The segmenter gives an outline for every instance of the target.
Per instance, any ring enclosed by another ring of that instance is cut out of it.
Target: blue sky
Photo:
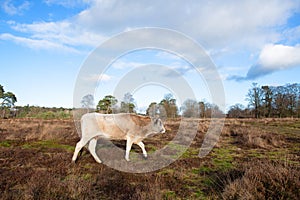
[[[232,0],[224,1],[219,0],[209,1],[150,1],[81,0],[43,0],[39,1],[21,0],[1,0],[0,5],[0,84],[4,86],[5,90],[14,92],[18,99],[17,105],[31,105],[63,107],[73,107],[73,94],[75,82],[82,65],[92,51],[108,39],[125,31],[146,27],[158,27],[170,29],[181,32],[199,43],[205,50],[215,64],[223,83],[226,100],[226,107],[238,103],[247,104],[245,97],[253,81],[261,85],[283,85],[287,83],[299,82],[300,66],[300,0],[272,0],[264,1],[254,0],[236,1]],[[179,72],[195,91],[197,100],[210,100],[209,92],[205,86],[205,81],[188,69],[189,63],[177,56],[164,51],[147,49],[129,53],[122,56],[112,64],[99,80],[99,74],[95,74],[95,78],[99,83],[94,95],[96,101],[107,94],[112,94],[114,89],[122,77],[137,67],[147,64],[155,63],[168,66]],[[160,101],[166,92],[175,92],[171,89],[150,85],[131,91],[139,107],[143,108],[153,101]]]

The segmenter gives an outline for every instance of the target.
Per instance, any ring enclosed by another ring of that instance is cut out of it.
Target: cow
[[[155,134],[164,133],[166,131],[162,122],[160,118],[156,117],[149,117],[126,113],[118,114],[109,114],[91,113],[87,113],[82,116],[81,121],[81,133],[82,133],[80,141],[76,145],[74,153],[72,158],[72,162],[75,162],[80,151],[88,143],[88,149],[91,154],[98,163],[102,162],[97,155],[96,152],[97,139],[101,138],[111,140],[126,140],[126,148],[125,159],[130,162],[129,155],[131,148],[133,143],[137,144],[142,150],[144,158],[147,158],[147,154],[144,143],[141,141],[144,139]]]

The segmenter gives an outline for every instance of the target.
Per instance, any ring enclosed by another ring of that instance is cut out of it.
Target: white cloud
[[[93,82],[99,82],[97,81],[107,82],[111,80],[112,80],[113,77],[109,75],[104,73],[105,74],[99,74],[101,75],[97,74],[91,75],[91,76],[85,79],[85,80]]]
[[[82,6],[86,4],[88,4],[92,1],[90,0],[44,0],[44,1],[47,5],[51,5],[56,4],[54,5],[59,5],[69,8],[77,7]]]
[[[17,23],[10,26],[15,30],[26,34],[29,39],[45,40],[65,46],[72,46],[78,49],[84,46],[91,47],[95,47],[109,37],[120,32],[138,27],[161,27],[168,28],[180,31],[194,38],[207,49],[214,52],[214,49],[249,48],[260,49],[267,43],[275,43],[282,39],[282,33],[278,31],[278,27],[282,27],[286,24],[288,19],[299,5],[299,1],[287,0],[283,1],[279,0],[262,1],[258,0],[248,0],[240,1],[230,0],[225,2],[221,0],[211,1],[178,1],[168,0],[164,1],[156,0],[151,2],[130,0],[126,1],[108,0],[78,0],[74,1],[66,0],[61,1],[55,0],[45,0],[49,5],[54,4],[61,4],[66,6],[79,5],[89,5],[86,9],[71,18],[55,22],[36,22],[28,24],[23,24]]]
[[[236,80],[238,81],[247,80],[253,80],[259,77],[261,77],[274,72],[300,66],[300,45],[292,46],[288,46],[277,44],[267,44],[262,50],[260,53],[257,63],[252,66],[251,67],[245,77],[239,76],[232,76],[227,79],[231,79]]]
[[[288,46],[277,44],[278,45],[271,44],[267,44],[262,50],[259,57],[259,64],[265,68],[268,69],[272,70],[285,69],[297,66],[300,66],[300,47],[299,45],[295,46]]]
[[[180,1],[151,1],[151,3],[144,1],[125,1],[103,0],[94,2],[92,7],[80,13],[77,18],[79,24],[83,24],[93,30],[104,31],[111,34],[125,30],[129,27],[152,26],[169,28],[181,31],[195,38],[199,41],[207,46],[218,47],[234,43],[240,43],[251,46],[261,46],[267,42],[273,42],[279,39],[280,35],[272,28],[285,24],[294,7],[297,2],[289,0],[283,2],[279,0],[267,1],[252,0],[238,1],[233,0],[224,2],[220,0],[214,1],[190,1],[186,2]]]
[[[99,82],[100,81],[106,82],[111,80],[112,78],[112,76],[105,74],[101,74],[99,78]]]
[[[70,47],[53,42],[43,39],[33,39],[22,37],[18,37],[11,34],[3,33],[5,34],[0,34],[0,40],[9,40],[22,45],[35,49],[57,50],[67,52],[76,53],[80,53],[79,51],[71,47]]]
[[[31,38],[38,39],[43,39],[68,46],[68,45],[75,46],[85,46],[94,47],[100,44],[106,38],[100,34],[95,33],[91,31],[86,30],[82,27],[77,26],[69,21],[65,20],[66,21],[54,22],[42,22],[30,24],[20,24],[16,23],[12,25],[12,29],[25,33],[31,33]]]
[[[171,54],[165,54],[161,52],[161,53],[156,54],[156,56],[160,56],[161,59],[165,57],[164,56],[164,55],[167,56],[168,62],[164,61],[164,63],[160,63],[161,60],[159,61],[160,60],[155,61],[157,62],[156,64],[168,67],[171,70],[169,71],[173,70],[177,71],[176,77],[178,74],[182,74],[182,75],[191,70],[192,70],[192,67],[188,65],[189,64],[185,62],[178,57]],[[136,62],[119,59],[111,65],[112,68],[120,70],[127,69],[133,69],[138,67],[142,67],[150,64],[150,65],[155,63],[149,62],[150,63],[144,62]],[[173,73],[169,75],[171,76]]]
[[[145,64],[145,63],[134,62],[130,62],[119,60],[118,60],[112,64],[111,67],[115,68],[116,69],[127,69],[139,67]]]
[[[12,15],[22,15],[24,11],[29,9],[30,7],[30,3],[28,1],[24,1],[23,3],[19,5],[15,5],[12,1],[13,0],[6,0],[1,4],[2,8],[7,14]]]

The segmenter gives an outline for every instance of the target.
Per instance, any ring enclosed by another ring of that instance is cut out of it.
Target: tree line
[[[87,95],[83,97],[81,103],[82,107],[91,110],[96,110],[96,112],[99,112],[104,114],[119,113],[137,113],[137,105],[135,99],[134,99],[132,94],[126,92],[123,98],[120,103],[121,104],[118,104],[119,100],[115,97],[111,95],[107,95],[102,99],[99,100],[96,106],[96,109],[93,109],[94,105],[94,97],[90,94]],[[174,118],[178,117],[178,108],[176,104],[176,100],[173,96],[172,94],[167,94],[159,103],[155,102],[152,102],[149,106],[146,111],[146,115],[154,115],[158,114],[163,117],[170,118]]]
[[[185,117],[204,118],[210,118],[213,111],[215,114],[214,116],[220,117],[225,115],[216,105],[212,104],[202,101],[198,102],[195,100],[188,99],[184,101],[181,107],[177,107],[177,101],[172,94],[166,94],[163,99],[159,102],[151,102],[146,110],[146,114],[151,116],[158,115],[163,118],[176,118],[181,115]],[[99,100],[95,110],[94,107],[94,99],[93,95],[87,95],[83,97],[81,103],[83,108],[89,109],[90,111],[94,111],[99,112],[104,114],[119,113],[137,113],[136,109],[137,107],[136,102],[131,93],[126,93],[119,105],[118,103],[118,99],[111,95],[107,95],[102,99]]]
[[[292,84],[288,84],[281,86],[271,86],[265,85],[261,86],[254,82],[245,97],[248,102],[247,107],[239,103],[230,107],[227,113],[227,117],[234,118],[260,118],[264,117],[269,118],[300,117],[300,84],[296,83]],[[213,115],[215,117],[223,117],[224,114],[217,105],[209,103],[205,101],[199,101],[191,99],[185,100],[179,108],[177,105],[177,101],[172,94],[166,94],[162,100],[158,102],[151,102],[146,110],[146,115],[155,115],[159,114],[162,118],[174,118],[181,116],[191,118],[209,118]],[[61,118],[70,118],[72,109],[56,108],[49,108],[34,106],[15,106],[17,99],[14,93],[5,91],[3,86],[0,84],[0,114],[1,118],[14,117],[31,117],[54,118],[58,116]],[[82,108],[106,114],[113,113],[137,113],[137,104],[132,94],[126,93],[120,103],[118,99],[111,95],[106,95],[102,100],[101,98],[95,106],[94,103],[94,96],[90,94],[83,97],[81,101]]]
[[[239,118],[244,118],[249,117],[260,118],[264,117],[268,118],[272,117],[272,118],[295,117],[300,118],[300,84],[296,83],[292,84],[288,84],[281,86],[267,86],[269,85],[260,86],[256,83],[253,83],[246,96],[246,100],[248,101],[248,107],[244,107],[244,106],[240,104],[236,104],[230,107],[228,113],[228,117]]]

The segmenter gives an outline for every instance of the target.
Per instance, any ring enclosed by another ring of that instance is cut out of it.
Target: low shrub
[[[300,195],[299,191],[300,185],[300,172],[298,168],[294,166],[284,164],[277,161],[276,162],[268,160],[260,161],[262,160],[254,160],[241,166],[239,170],[233,169],[228,171],[224,173],[213,176],[211,183],[211,190],[213,194],[219,198],[226,199],[246,199],[250,200],[261,199],[300,199]]]

